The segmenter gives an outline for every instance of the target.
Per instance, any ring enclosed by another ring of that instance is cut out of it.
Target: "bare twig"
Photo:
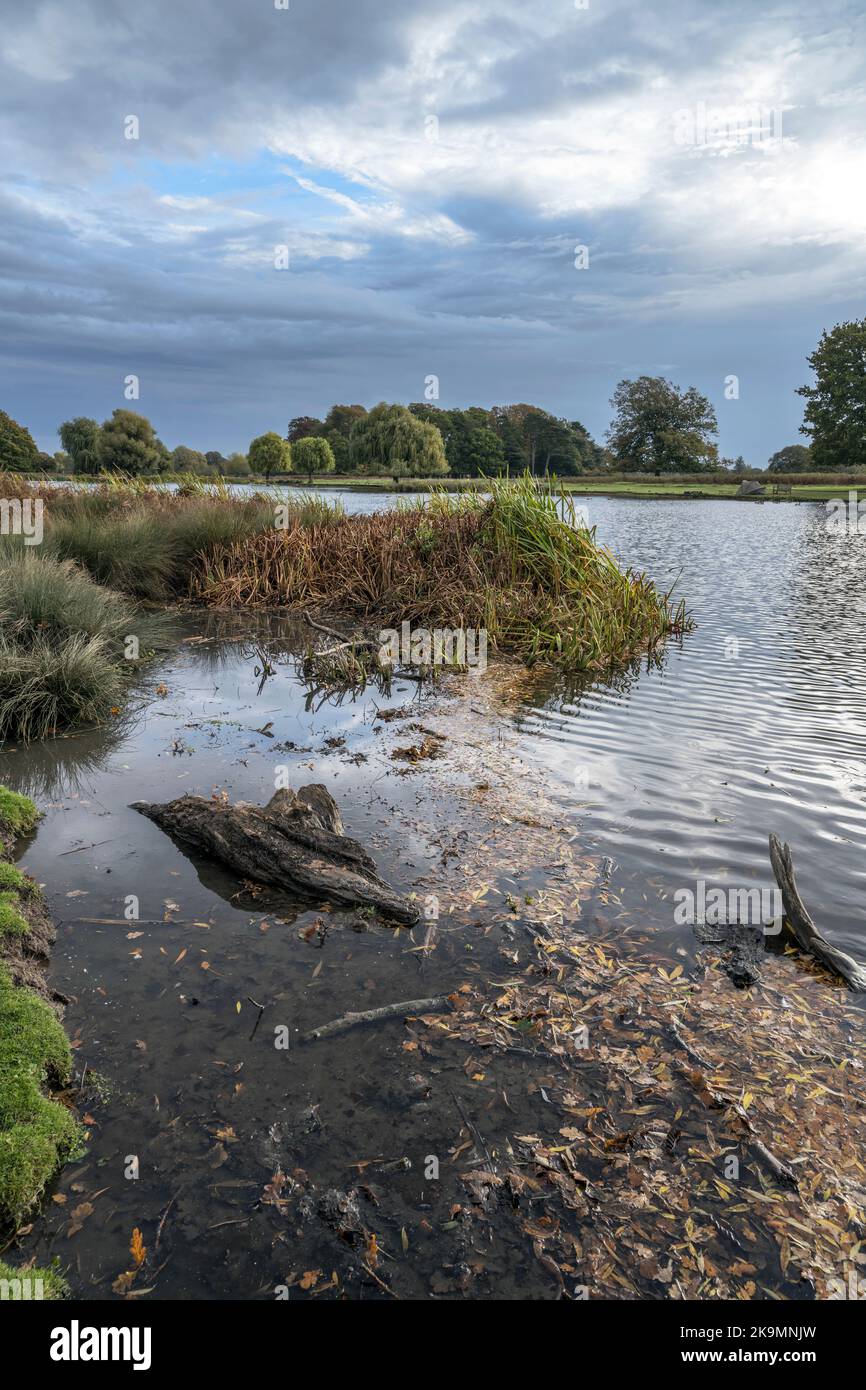
[[[304,1035],[301,1042],[309,1042],[337,1034],[364,1023],[372,1023],[400,1016],[409,1016],[444,1008],[448,1002],[448,995],[442,995],[437,997],[404,1001],[360,1012],[351,1012]]]

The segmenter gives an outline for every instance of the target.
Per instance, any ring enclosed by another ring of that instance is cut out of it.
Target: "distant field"
[[[558,479],[556,485],[565,491],[586,495],[599,495],[627,498],[702,498],[749,500],[773,500],[772,484],[763,484],[767,489],[766,498],[736,498],[740,479],[720,482],[695,478],[653,481],[591,477]],[[369,492],[408,493],[433,489],[451,491],[484,490],[489,486],[488,480],[452,478],[422,479],[401,478],[397,483],[389,476],[360,476],[343,474],[313,475],[312,487],[318,489],[346,489]],[[782,500],[823,501],[837,497],[846,498],[851,490],[866,498],[866,476],[840,480],[837,476],[824,482],[792,482],[791,496]],[[298,474],[270,479],[270,486],[292,486],[303,490],[311,487],[306,478]],[[265,485],[262,478],[237,477],[225,481],[256,486]],[[72,481],[71,475],[49,475],[49,481]],[[34,476],[33,481],[44,480],[44,475]]]
[[[567,492],[628,498],[683,498],[687,493],[691,497],[726,499],[735,499],[740,481],[717,482],[695,479],[685,482],[615,480],[598,478],[571,478],[558,481],[558,486]],[[340,487],[369,491],[407,492],[434,487],[451,491],[484,488],[486,484],[484,479],[401,479],[397,485],[388,477],[354,477],[350,475],[330,475],[314,478],[313,487]],[[861,478],[856,481],[792,484],[791,500],[822,501],[835,497],[847,498],[849,491],[860,491],[866,498],[866,479]],[[772,500],[772,484],[766,485],[766,499]],[[292,479],[292,485],[305,486],[306,480]]]

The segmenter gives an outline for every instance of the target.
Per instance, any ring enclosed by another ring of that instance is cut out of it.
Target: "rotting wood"
[[[805,953],[813,955],[832,972],[844,979],[853,990],[866,992],[866,969],[845,952],[828,942],[815,925],[801,898],[796,882],[789,845],[780,842],[777,836],[771,832],[769,838],[770,858],[774,874],[782,895],[785,917],[796,942]]]
[[[324,785],[312,784],[295,791],[280,789],[263,808],[242,802],[232,804],[189,794],[163,805],[135,802],[132,806],[174,837],[221,862],[242,878],[345,906],[369,907],[404,924],[413,924],[419,916],[417,907],[378,876],[374,862],[358,842],[344,834],[339,809]]]
[[[303,1035],[302,1042],[307,1043],[337,1034],[362,1024],[377,1022],[395,1017],[416,1015],[444,1008],[448,1003],[448,995],[442,995],[437,997],[404,1001],[360,1012],[350,1012],[335,1020]]]

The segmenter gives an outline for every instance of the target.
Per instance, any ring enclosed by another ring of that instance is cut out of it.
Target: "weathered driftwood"
[[[786,920],[797,943],[804,952],[811,954],[830,970],[844,979],[853,990],[866,991],[866,970],[849,955],[826,940],[816,927],[803,903],[796,883],[789,845],[781,843],[772,832],[769,837],[770,858],[776,880],[781,892]]]
[[[345,834],[337,805],[322,784],[312,784],[295,791],[280,789],[263,808],[239,801],[234,805],[190,794],[165,804],[132,803],[135,808],[173,836],[222,863],[243,878],[314,898],[344,905],[369,907],[407,925],[417,921],[417,909],[378,876],[374,862],[359,843]]]
[[[337,1034],[361,1024],[377,1022],[395,1017],[416,1015],[444,1008],[448,1002],[448,995],[429,998],[404,1001],[364,1011],[351,1012],[304,1035],[302,1041],[306,1043]]]

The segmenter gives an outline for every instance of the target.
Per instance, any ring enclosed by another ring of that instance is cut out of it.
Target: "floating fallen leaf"
[[[137,1267],[142,1265],[146,1257],[146,1250],[140,1229],[136,1227],[133,1230],[130,1251]]]

